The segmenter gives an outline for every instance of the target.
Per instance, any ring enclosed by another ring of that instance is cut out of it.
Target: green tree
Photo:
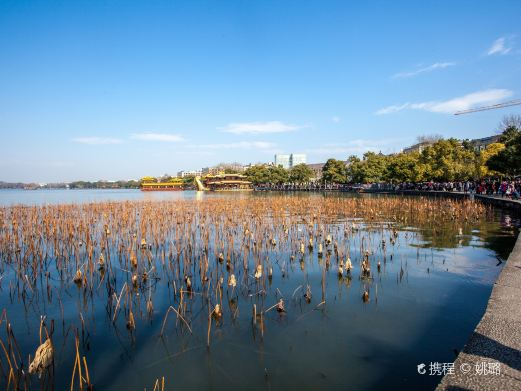
[[[387,180],[387,170],[391,158],[380,153],[370,152],[366,152],[361,160],[356,157],[352,156],[348,159],[347,175],[350,181],[358,183],[370,183],[381,182]]]
[[[289,170],[289,181],[295,183],[306,183],[310,181],[314,174],[313,170],[306,164],[302,163],[297,165],[293,167]]]
[[[516,126],[512,125],[505,129],[500,140],[504,143],[505,148],[489,158],[486,165],[489,169],[512,176],[521,174],[521,131]]]
[[[246,169],[245,174],[249,181],[255,184],[261,184],[270,183],[270,172],[267,166],[263,165],[255,165]]]
[[[186,176],[182,178],[183,186],[190,186],[194,185],[195,177],[196,176]]]
[[[238,170],[234,168],[230,167],[225,167],[224,169],[224,173],[227,174],[237,174],[238,172]]]
[[[280,184],[288,182],[289,178],[288,170],[285,169],[280,165],[276,166],[271,166],[268,168],[269,176],[269,183],[271,183]]]
[[[417,151],[412,153],[400,153],[389,157],[386,173],[386,180],[393,182],[418,182],[423,179],[424,167],[420,162],[420,155]]]
[[[476,177],[479,178],[500,174],[500,172],[490,169],[487,165],[488,160],[500,153],[504,148],[505,150],[505,145],[501,143],[494,143],[489,145],[483,150],[479,152],[476,156]]]
[[[363,166],[364,164],[361,159],[354,155],[350,155],[347,160],[346,171],[347,181],[352,182],[358,183],[363,182]]]
[[[347,180],[347,171],[345,162],[340,160],[332,159],[328,159],[323,168],[322,173],[322,182],[339,183],[345,183]]]
[[[452,138],[447,140],[440,140],[424,149],[420,155],[420,164],[422,164],[425,170],[424,179],[428,180],[443,181],[465,180],[473,178],[475,171],[475,155],[473,152],[463,148],[457,139]]]
[[[380,153],[366,152],[363,156],[363,162],[365,163],[362,168],[363,179],[362,182],[367,183],[372,183],[384,181],[386,178],[387,161],[389,158]]]

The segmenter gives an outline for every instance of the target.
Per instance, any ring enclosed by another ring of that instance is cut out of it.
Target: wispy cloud
[[[431,101],[416,103],[406,103],[399,105],[393,105],[378,110],[375,114],[380,115],[389,114],[408,109],[417,110],[423,110],[436,113],[453,113],[457,111],[466,110],[482,105],[499,103],[503,100],[513,95],[512,91],[505,89],[489,89],[476,92],[444,101]]]
[[[143,133],[135,133],[131,135],[131,138],[136,140],[147,141],[173,142],[179,142],[185,140],[182,136],[178,134],[158,133],[148,132]]]
[[[220,143],[210,144],[194,145],[190,146],[196,148],[209,149],[262,149],[260,150],[273,149],[277,145],[271,142],[259,141],[240,141],[242,142]]]
[[[423,73],[426,73],[456,65],[456,63],[452,62],[437,62],[431,65],[412,71],[398,73],[392,76],[392,78],[396,79],[397,78],[408,78],[416,76]]]
[[[405,104],[397,105],[393,105],[380,109],[374,114],[379,115],[389,114],[401,111],[405,109],[410,108],[411,104],[409,103],[403,103]]]
[[[497,54],[504,55],[509,53],[512,49],[512,37],[500,37],[494,41],[492,45],[487,52],[487,55],[493,55]]]
[[[289,124],[279,121],[268,121],[266,122],[251,122],[235,123],[231,123],[219,129],[225,132],[236,134],[257,134],[276,133],[280,133],[294,131],[303,127],[304,126],[293,125],[295,124]]]
[[[78,143],[90,145],[96,145],[117,144],[121,144],[123,140],[116,138],[92,137],[79,137],[77,138],[73,138],[72,141]]]

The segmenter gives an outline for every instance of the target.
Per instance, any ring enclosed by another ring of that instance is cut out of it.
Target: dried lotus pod
[[[137,257],[134,251],[132,251],[130,255],[130,261],[131,265],[133,268],[137,268],[138,264],[137,261]]]
[[[362,298],[363,302],[366,303],[369,301],[369,293],[367,290],[363,292]]]
[[[38,374],[40,377],[44,371],[52,364],[54,352],[52,342],[48,337],[45,342],[38,347],[35,353],[34,359],[29,366],[29,374]]]
[[[325,241],[326,241],[326,245],[330,245],[332,243],[332,239],[330,234],[328,234]]]
[[[81,271],[82,270],[77,270],[74,277],[73,278],[73,282],[79,285],[82,284],[83,280],[83,275]]]
[[[307,287],[306,291],[304,295],[305,300],[309,303],[311,302],[312,294],[310,285],[307,285]]]
[[[128,330],[134,330],[135,328],[135,322],[134,317],[132,311],[130,311],[126,326]]]
[[[236,280],[236,278],[234,274],[231,274],[228,280],[228,286],[232,286],[230,287],[235,288],[237,283]]]
[[[101,253],[99,258],[98,261],[98,265],[99,269],[104,269],[105,267],[105,260],[103,254],[104,253]]]
[[[262,265],[258,264],[254,276],[256,279],[260,279],[262,276]]]
[[[222,316],[222,312],[221,308],[219,304],[216,304],[212,313],[212,316],[217,319],[220,319]]]
[[[346,260],[345,267],[346,271],[349,272],[352,270],[352,263],[350,257],[348,256]]]
[[[282,297],[276,305],[276,309],[279,313],[283,313],[286,312],[284,305],[284,302]]]

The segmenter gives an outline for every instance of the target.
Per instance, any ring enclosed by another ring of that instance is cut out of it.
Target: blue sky
[[[321,162],[329,157],[342,158],[369,150],[395,152],[414,142],[417,136],[436,133],[447,137],[474,138],[494,134],[503,115],[519,112],[519,107],[454,117],[453,111],[521,98],[521,1],[241,1],[46,1],[0,0],[0,180],[49,182],[82,179],[125,179],[169,173],[232,161],[245,163],[272,161],[274,152],[307,153],[309,162]]]

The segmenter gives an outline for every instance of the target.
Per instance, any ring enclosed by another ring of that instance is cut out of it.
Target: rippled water
[[[197,283],[191,298],[185,296],[186,315],[190,320],[192,334],[172,312],[160,337],[164,316],[169,305],[179,306],[179,287],[172,284],[177,271],[162,259],[160,249],[154,247],[150,253],[150,264],[156,268],[148,282],[133,290],[129,297],[136,320],[136,329],[130,333],[125,326],[125,313],[121,311],[113,324],[113,308],[106,303],[111,295],[106,280],[96,274],[95,288],[92,292],[60,279],[59,267],[49,266],[52,291],[50,300],[42,275],[32,291],[23,295],[14,265],[6,263],[7,254],[2,254],[0,308],[6,310],[25,362],[38,346],[39,320],[45,313],[47,325],[54,318],[55,374],[49,383],[59,390],[69,388],[74,358],[74,329],[79,331],[81,354],[86,356],[91,380],[97,390],[152,389],[155,380],[164,376],[167,389],[336,389],[434,389],[440,377],[417,374],[416,367],[419,363],[452,362],[483,314],[493,284],[515,241],[515,218],[496,210],[489,219],[470,224],[460,233],[451,225],[426,226],[342,218],[324,224],[334,239],[347,245],[355,266],[351,277],[338,277],[335,256],[331,246],[331,265],[326,267],[327,254],[319,258],[317,248],[291,260],[291,247],[278,238],[278,251],[264,252],[273,266],[273,277],[258,282],[250,275],[238,275],[240,283],[237,289],[224,288],[222,292],[223,318],[212,322],[210,349],[207,348],[208,308],[200,292],[208,286]],[[194,192],[146,193],[132,191],[58,191],[0,192],[0,204],[20,203],[37,204],[109,200],[174,199],[197,198]],[[113,283],[118,294],[126,280],[130,286],[130,273],[121,267],[117,248],[110,248],[110,259],[114,266]],[[282,314],[273,309],[264,314],[263,327],[252,325],[252,304],[267,310],[281,297],[285,298],[286,312]],[[362,280],[357,265],[362,256],[360,249],[370,243],[373,280]],[[227,279],[227,270],[212,257],[218,250],[212,246],[209,252],[212,270]],[[308,283],[314,293],[310,304],[302,297]],[[153,316],[147,316],[146,297],[153,297]],[[267,195],[230,194],[217,197],[271,197]],[[312,197],[319,204],[322,195],[299,194],[295,197]],[[356,228],[347,241],[343,235],[354,223]],[[31,377],[31,388],[40,388],[38,377]],[[361,299],[365,289],[370,293],[369,303]],[[382,261],[380,273],[376,268],[376,260]],[[396,231],[396,244],[389,243]],[[249,260],[252,275],[253,254]],[[6,359],[0,352],[3,368]],[[216,197],[205,194],[202,199]],[[183,262],[183,255],[174,264]]]

